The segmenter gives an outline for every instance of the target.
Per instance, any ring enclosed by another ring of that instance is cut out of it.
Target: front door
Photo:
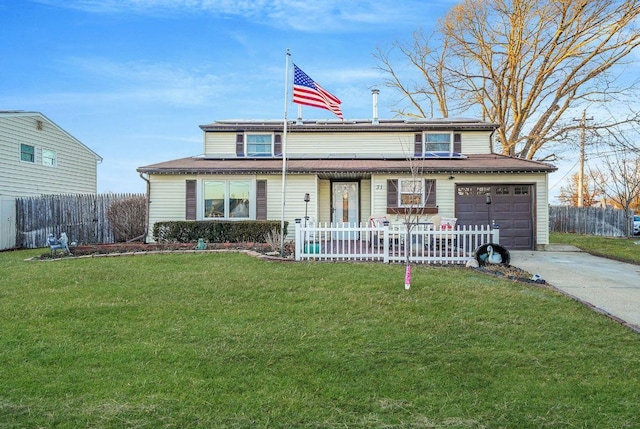
[[[332,222],[338,226],[346,225],[357,226],[359,214],[359,182],[333,182],[332,189],[333,217]]]

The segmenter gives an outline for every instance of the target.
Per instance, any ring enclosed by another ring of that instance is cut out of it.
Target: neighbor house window
[[[424,152],[451,152],[452,150],[453,137],[452,133],[424,133]]]
[[[203,182],[204,192],[204,218],[249,218],[250,214],[250,197],[251,181],[221,180],[219,181],[207,181]]]
[[[56,166],[57,162],[57,158],[56,153],[55,151],[46,149],[42,149],[42,164],[48,166]]]
[[[34,163],[35,161],[35,147],[31,145],[23,144],[21,144],[20,153],[20,158],[22,161]]]
[[[246,156],[271,156],[273,151],[272,152],[272,148],[273,136],[270,134],[246,134]]]
[[[400,180],[399,195],[400,207],[422,207],[424,204],[424,180],[405,179],[407,180]]]

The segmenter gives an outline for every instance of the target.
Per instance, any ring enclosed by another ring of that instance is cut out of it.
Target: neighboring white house
[[[557,168],[545,163],[492,154],[492,139],[497,126],[486,122],[464,119],[418,120],[374,120],[349,121],[327,120],[289,121],[285,139],[283,121],[271,120],[228,120],[200,126],[204,133],[204,154],[137,168],[149,181],[149,237],[155,222],[173,220],[260,219],[281,220],[283,187],[282,185],[283,154],[286,145],[285,218],[292,225],[295,219],[308,215],[317,222],[366,223],[372,217],[385,216],[393,222],[401,222],[406,211],[418,211],[426,220],[435,215],[458,218],[458,225],[488,224],[494,222],[500,225],[500,243],[510,249],[531,249],[548,243],[548,174]],[[309,202],[304,201],[308,192]]]
[[[34,196],[48,194],[84,194],[97,192],[97,164],[102,161],[101,157],[39,112],[12,111],[0,110],[0,210],[2,215],[0,225],[0,249],[15,247],[15,197]]]

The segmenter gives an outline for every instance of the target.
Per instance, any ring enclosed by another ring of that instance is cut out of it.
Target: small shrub
[[[286,240],[284,243],[284,247],[282,245],[282,235],[278,229],[273,229],[265,235],[265,242],[272,252],[280,252],[284,248],[284,255],[290,255],[295,253],[295,243],[292,241],[287,242]]]
[[[270,231],[275,230],[280,231],[280,221],[253,221],[177,221],[155,222],[153,229],[153,235],[158,242],[165,243],[177,242],[180,243],[197,242],[199,238],[203,238],[207,243],[238,243],[253,242],[262,243],[266,242],[266,236]],[[285,223],[285,235],[286,233],[287,223]]]
[[[146,203],[146,196],[133,196],[125,199],[114,201],[108,208],[106,215],[114,234],[114,238],[115,242],[125,242],[140,237],[145,234]]]

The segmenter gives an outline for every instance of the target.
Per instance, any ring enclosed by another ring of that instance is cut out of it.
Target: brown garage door
[[[510,250],[532,250],[534,246],[533,186],[520,184],[506,185],[456,185],[456,216],[460,225],[485,225],[493,221],[500,226],[500,244]],[[491,204],[487,204],[487,194],[491,195]]]

